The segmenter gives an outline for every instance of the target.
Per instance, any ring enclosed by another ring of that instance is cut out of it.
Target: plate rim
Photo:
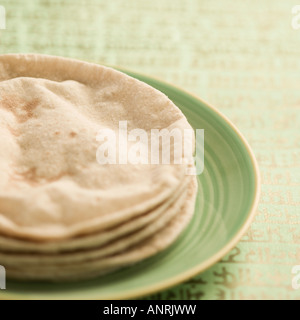
[[[127,68],[93,62],[92,63],[99,65],[104,65],[124,73],[129,73],[129,76],[134,78],[137,76],[145,77],[177,90],[192,97],[210,109],[226,122],[229,126],[236,134],[244,145],[252,164],[254,175],[255,186],[254,193],[254,197],[245,221],[233,238],[215,254],[205,261],[190,269],[170,279],[156,283],[156,284],[142,288],[129,290],[121,294],[109,294],[104,297],[96,297],[78,298],[76,297],[71,300],[124,300],[144,297],[170,288],[180,284],[205,271],[222,259],[225,255],[233,249],[250,226],[256,214],[261,192],[261,178],[258,164],[255,156],[247,140],[236,126],[232,123],[230,119],[221,112],[214,106],[203,99],[185,89],[154,76],[143,73],[140,73]],[[12,299],[17,300],[32,300],[36,299],[49,300],[67,300],[66,296],[47,297],[47,294],[39,296],[36,294],[26,297],[25,295],[5,293],[4,297],[0,296],[0,300],[8,300]]]

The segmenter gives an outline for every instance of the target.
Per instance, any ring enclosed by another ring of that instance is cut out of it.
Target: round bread
[[[110,129],[118,135],[119,121],[127,121],[128,131],[138,128],[150,133],[151,129],[171,129],[176,128],[182,131],[191,128],[183,114],[165,95],[146,84],[113,69],[70,59],[40,55],[20,55],[0,55],[0,134],[2,138],[0,142],[1,151],[0,164],[1,177],[0,184],[0,233],[5,236],[36,241],[50,241],[68,239],[75,236],[86,235],[117,226],[156,208],[172,196],[184,179],[187,160],[183,159],[182,164],[127,164],[101,165],[97,162],[96,155],[99,144],[96,140],[99,129]]]

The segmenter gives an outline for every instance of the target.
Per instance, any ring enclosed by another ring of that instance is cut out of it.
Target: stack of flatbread
[[[183,114],[165,95],[151,87],[114,69],[70,59],[40,55],[12,55],[0,55],[0,256],[0,265],[5,266],[9,278],[62,281],[89,278],[110,272],[139,262],[163,250],[173,243],[187,225],[193,214],[197,187],[195,176],[186,174],[192,166],[191,155],[182,153],[182,162],[175,162],[174,151],[172,147],[170,163],[150,163],[151,155],[137,150],[136,161],[109,163],[99,163],[99,146],[107,143],[110,159],[118,158],[125,133],[120,131],[120,121],[126,121],[128,130],[143,129],[149,135],[148,140],[128,141],[127,152],[131,145],[131,161],[134,156],[133,149],[139,141],[144,149],[149,146],[151,129],[178,129],[182,132],[192,129]],[[99,129],[103,133],[104,129],[116,136],[116,140],[99,139]],[[110,148],[113,140],[117,149]],[[161,152],[164,146],[160,141],[159,147]]]

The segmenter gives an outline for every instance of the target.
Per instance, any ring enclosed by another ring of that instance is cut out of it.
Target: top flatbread
[[[184,180],[186,165],[157,165],[131,164],[99,165],[96,160],[96,153],[100,143],[95,140],[99,129],[108,128],[117,133],[120,121],[126,120],[128,124],[128,131],[138,128],[146,130],[167,128],[192,129],[183,114],[165,95],[146,84],[110,68],[69,59],[39,55],[1,55],[0,60],[0,209],[0,233],[11,236],[44,241],[64,239],[105,229],[124,222],[148,211],[167,200]]]

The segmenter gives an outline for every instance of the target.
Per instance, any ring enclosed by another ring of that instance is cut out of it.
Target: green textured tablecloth
[[[220,262],[205,272],[181,285],[149,297],[159,299],[300,299],[300,291],[292,288],[292,267],[300,264],[300,31],[292,28],[292,7],[296,4],[294,0],[214,0],[150,0],[114,0],[110,1],[94,0],[53,1],[47,0],[7,0],[0,2],[6,9],[6,30],[0,30],[0,53],[31,52],[67,56],[99,63],[119,66],[160,78],[192,92],[213,104],[236,124],[251,144],[259,162],[262,178],[262,195],[257,215],[250,229],[237,246]]]

